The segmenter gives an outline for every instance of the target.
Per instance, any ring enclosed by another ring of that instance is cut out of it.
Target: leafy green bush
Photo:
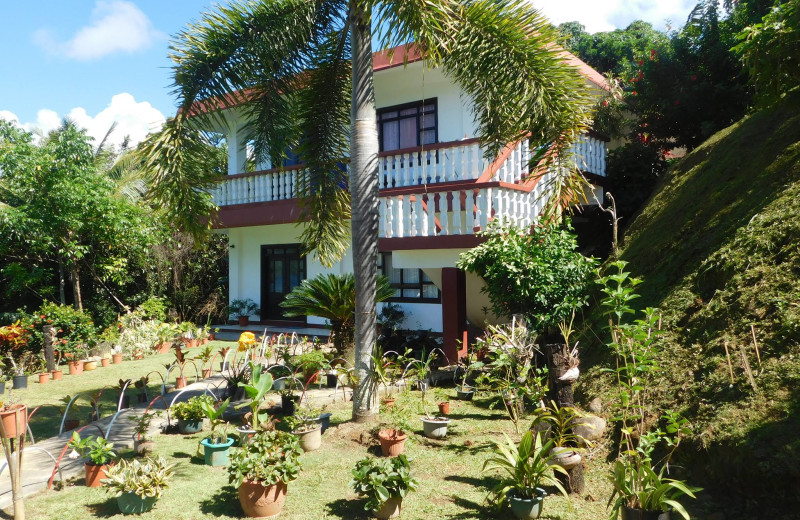
[[[93,320],[90,315],[71,306],[48,302],[43,304],[40,308],[30,315],[28,319],[33,328],[31,332],[32,337],[31,345],[39,351],[43,346],[43,325],[52,325],[56,331],[56,337],[53,348],[60,353],[62,358],[64,354],[73,354],[82,352],[88,347],[93,345],[96,339],[96,331]]]
[[[212,397],[208,395],[202,395],[193,397],[184,402],[180,402],[173,405],[170,410],[171,413],[177,420],[194,421],[202,420],[206,415],[203,403],[206,403],[212,406],[214,405],[214,401]]]
[[[359,496],[366,497],[365,510],[370,511],[377,511],[390,498],[404,498],[408,492],[416,490],[419,482],[411,475],[409,462],[404,454],[390,459],[367,457],[357,462],[352,472],[353,478],[351,485]]]
[[[174,465],[167,464],[165,457],[160,457],[156,459],[147,458],[143,462],[138,459],[120,461],[117,465],[111,467],[107,472],[107,478],[102,480],[106,491],[119,496],[125,493],[133,493],[143,498],[150,497],[160,498],[163,492],[168,486],[168,481],[173,475],[172,469]]]
[[[238,488],[245,480],[267,486],[281,482],[287,484],[297,478],[302,465],[299,458],[302,453],[297,436],[281,431],[268,431],[255,434],[249,443],[235,451],[231,454],[228,469],[230,483]]]
[[[494,220],[482,235],[488,239],[484,243],[462,254],[457,266],[461,269],[480,275],[487,283],[483,291],[488,294],[495,314],[507,316],[520,313],[529,318],[534,329],[540,331],[569,318],[574,311],[586,304],[595,264],[594,258],[584,256],[577,251],[577,241],[568,220],[565,225],[552,221],[534,227],[530,233],[505,221]]]

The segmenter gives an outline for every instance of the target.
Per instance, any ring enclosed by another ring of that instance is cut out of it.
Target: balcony
[[[475,138],[383,153],[379,154],[380,236],[384,238],[421,237],[455,235],[471,235],[485,227],[490,219],[501,215],[520,225],[531,225],[540,213],[551,173],[546,174],[537,182],[526,181],[527,165],[531,153],[527,139],[508,147],[491,164],[483,156],[483,150]],[[222,208],[246,204],[286,201],[296,198],[298,177],[307,174],[303,165],[228,176],[210,191],[215,204]],[[592,135],[584,135],[573,147],[574,157],[583,172],[605,177],[605,141]]]

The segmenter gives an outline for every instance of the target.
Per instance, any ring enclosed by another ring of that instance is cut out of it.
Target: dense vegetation
[[[800,96],[795,92],[772,108],[751,115],[714,136],[677,164],[630,228],[620,257],[630,263],[626,268],[646,281],[636,289],[641,295],[635,307],[659,307],[663,315],[660,359],[661,369],[654,399],[690,418],[694,431],[681,454],[694,482],[707,488],[711,496],[723,498],[726,518],[734,517],[738,510],[747,515],[752,497],[770,497],[760,503],[759,515],[772,508],[780,514],[798,505],[796,490],[800,484],[800,474],[794,462],[800,450],[796,432],[800,424],[798,411],[800,372],[800,227],[796,217],[800,183]],[[595,367],[584,380],[583,396],[611,395],[613,382]],[[596,346],[593,360],[608,367],[606,347]],[[592,328],[598,331],[603,319],[596,315]],[[760,350],[756,354],[753,331]]]

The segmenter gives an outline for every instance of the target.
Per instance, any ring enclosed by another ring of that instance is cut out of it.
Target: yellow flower
[[[238,351],[242,352],[255,345],[256,341],[254,333],[250,332],[243,332],[240,336],[238,343],[239,344]]]

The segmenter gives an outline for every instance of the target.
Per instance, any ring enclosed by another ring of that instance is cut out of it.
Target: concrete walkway
[[[23,456],[22,483],[26,497],[46,489],[55,464],[53,457],[57,459],[72,436],[72,430],[59,436],[39,440],[33,445],[26,443]],[[125,409],[118,415],[109,434],[108,438],[118,452],[132,449],[135,423],[129,418],[142,416],[146,405],[140,405],[134,408]],[[170,405],[177,396],[179,402],[204,393],[207,389],[216,394],[225,386],[224,379],[219,375],[189,385],[179,393],[175,391],[168,392],[165,396]],[[306,400],[317,407],[351,398],[351,391],[347,389],[346,396],[340,387],[334,395],[334,389],[313,387],[306,394]],[[84,459],[70,460],[68,449],[59,466],[61,471],[56,473],[54,484],[59,481],[84,476]],[[4,467],[0,476],[0,509],[6,509],[12,506],[11,482],[8,467]],[[92,423],[81,431],[82,436],[105,434],[113,416],[111,415]],[[153,419],[150,427],[151,435],[157,435],[166,421],[166,415]],[[276,394],[269,394],[265,401],[270,408],[280,407],[280,396]],[[164,402],[160,399],[152,408],[165,409]],[[5,458],[0,452],[0,465],[5,466]]]

